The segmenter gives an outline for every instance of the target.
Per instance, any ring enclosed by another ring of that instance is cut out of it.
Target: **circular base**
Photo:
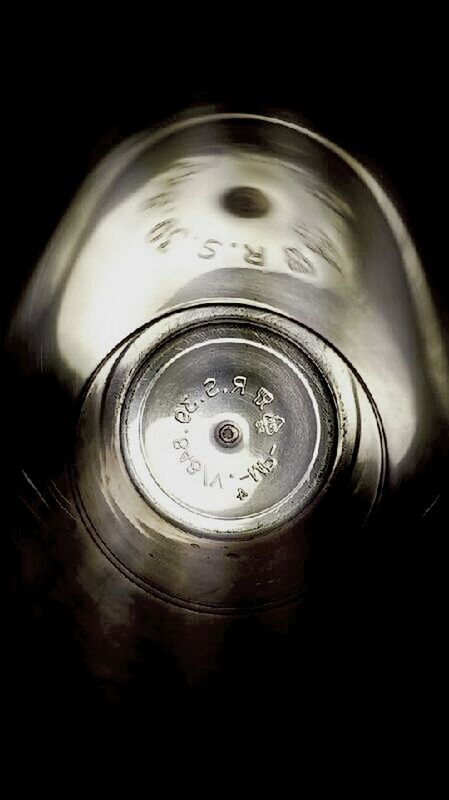
[[[295,599],[306,587],[307,566],[315,535],[335,537],[362,527],[377,500],[383,476],[383,445],[377,416],[364,389],[345,361],[316,335],[280,315],[252,306],[204,306],[174,312],[156,321],[121,345],[101,366],[87,389],[79,423],[75,469],[79,508],[90,532],[107,557],[124,573],[143,588],[171,602],[207,612],[225,613],[270,607]]]
[[[335,410],[325,380],[301,349],[277,334],[254,324],[238,325],[230,321],[226,324],[212,324],[189,331],[164,343],[143,365],[129,388],[121,424],[123,451],[128,470],[139,491],[158,512],[175,523],[200,534],[239,535],[249,530],[263,531],[299,512],[326,479],[337,430]]]

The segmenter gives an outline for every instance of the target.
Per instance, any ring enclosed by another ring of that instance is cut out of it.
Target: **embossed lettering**
[[[143,204],[143,210],[148,210],[152,208],[161,207],[168,205],[171,199],[170,193],[164,192],[147,199]]]
[[[339,254],[331,239],[323,230],[319,229],[312,231],[303,223],[298,223],[291,228],[300,236],[305,245],[310,251],[324,260],[332,267],[341,273],[340,258]]]
[[[182,424],[188,424],[191,420],[191,415],[189,414],[185,411],[181,409],[177,409],[174,415],[176,421],[180,422]]]
[[[185,395],[183,401],[180,401],[180,405],[183,405],[188,413],[192,414],[193,413],[198,409],[198,403],[189,401],[188,396],[189,395]]]
[[[177,221],[173,219],[167,219],[158,223],[150,230],[146,236],[146,240],[150,243],[153,243],[163,238],[173,226]]]
[[[222,246],[222,243],[217,240],[209,239],[204,242],[203,247],[203,252],[199,251],[198,256],[204,259],[211,259],[215,257],[217,253],[215,249],[210,246],[213,245],[218,245]]]
[[[204,381],[203,385],[206,387],[209,384],[213,384],[207,388],[206,389],[206,394],[210,397],[212,397],[219,393],[219,389],[214,387],[216,387],[216,379],[214,378],[209,378]]]
[[[173,445],[175,449],[184,449],[188,447],[188,441],[185,437],[181,439],[176,439],[173,441]]]
[[[279,415],[275,415],[267,411],[263,416],[261,420],[255,422],[256,430],[257,428],[258,433],[265,433],[269,436],[271,436],[278,432],[285,423],[285,419]]]
[[[248,468],[248,473],[253,480],[257,483],[264,476],[270,473],[274,470],[278,463],[276,459],[270,456],[263,461],[259,460],[254,464]]]
[[[234,387],[231,391],[231,394],[239,390],[241,395],[244,395],[247,378],[244,376],[236,376],[233,380]]]
[[[284,247],[284,252],[286,263],[289,269],[294,272],[306,274],[310,274],[314,272],[314,269],[309,259],[299,250],[293,247]]]
[[[264,267],[264,251],[263,247],[257,250],[246,244],[244,245],[245,251],[244,258],[245,262],[252,265],[257,266]]]
[[[253,403],[257,406],[262,409],[266,405],[272,402],[275,396],[264,387],[260,387],[257,392],[256,396],[254,398]]]
[[[146,234],[146,241],[151,244],[157,244],[157,249],[162,251],[167,249],[175,236],[182,234],[188,237],[188,232],[185,228],[177,227],[177,219],[171,218],[159,222]]]
[[[188,235],[188,231],[184,228],[178,228],[171,229],[167,234],[168,238],[162,242],[158,245],[158,249],[163,250],[167,248],[171,244],[173,240],[176,235],[183,234],[186,238]]]

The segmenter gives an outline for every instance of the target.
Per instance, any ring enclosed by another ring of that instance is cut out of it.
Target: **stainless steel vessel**
[[[109,155],[88,178],[50,243],[17,309],[7,341],[14,372],[11,414],[21,486],[13,527],[21,556],[21,580],[54,608],[64,607],[64,625],[75,632],[84,665],[100,680],[117,687],[131,682],[137,665],[156,658],[142,655],[142,641],[164,655],[188,684],[199,682],[217,669],[233,630],[257,625],[286,637],[297,637],[309,591],[325,577],[338,587],[343,552],[367,535],[385,540],[385,526],[407,525],[421,517],[441,492],[447,470],[449,376],[444,337],[418,257],[398,213],[375,178],[352,157],[324,138],[291,122],[256,115],[212,114],[186,119],[130,140]],[[44,577],[56,562],[59,566],[49,590]]]

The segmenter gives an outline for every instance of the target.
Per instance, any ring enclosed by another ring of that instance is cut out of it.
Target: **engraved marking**
[[[210,484],[210,488],[212,488],[217,481],[221,489],[223,488],[221,481],[221,478],[220,473],[217,473],[217,474],[213,480]]]
[[[203,386],[207,387],[208,384],[213,384],[207,388],[206,389],[206,393],[208,397],[212,397],[218,394],[219,390],[216,386],[216,379],[214,378],[209,378],[204,381]]]
[[[230,479],[234,478],[234,474],[232,472],[229,476]]]
[[[190,235],[187,229],[176,226],[177,220],[173,216],[171,218],[160,222],[155,225],[146,236],[146,240],[148,243],[156,245],[157,250],[165,252],[171,244],[175,236],[181,234],[186,238]],[[174,208],[166,209],[166,213],[176,213]]]
[[[203,404],[205,402],[204,398],[201,398],[200,400]]]
[[[237,498],[242,501],[245,497],[248,497],[248,493],[247,493],[243,490],[240,487],[237,492]]]
[[[284,247],[283,249],[286,263],[288,268],[293,272],[305,274],[314,274],[315,272],[314,268],[311,262],[298,248],[290,247]]]
[[[260,387],[257,392],[256,396],[254,398],[253,403],[257,406],[262,409],[266,405],[272,402],[275,396],[264,387]]]
[[[246,263],[256,266],[263,267],[264,265],[264,250],[262,246],[259,250],[253,248],[246,244],[244,244],[245,252],[244,259]]]
[[[209,484],[208,472],[205,464],[203,467],[203,483],[204,487],[213,488],[217,484],[219,488],[223,489],[223,485],[222,485],[220,473],[217,473],[212,481]]]
[[[250,476],[248,473],[240,477],[240,480],[242,480],[246,479],[250,477]]]
[[[233,393],[238,390],[240,390],[240,394],[244,396],[247,379],[245,376],[239,376],[241,375],[234,377],[233,381],[234,387],[231,391],[231,393]]]
[[[321,229],[310,230],[305,224],[300,222],[290,227],[300,238],[310,252],[320,257],[341,274],[342,271],[341,264],[341,257],[331,238]]]
[[[266,412],[263,416],[261,420],[255,422],[255,426],[259,434],[260,433],[265,433],[269,436],[271,436],[278,432],[285,423],[285,418],[278,415],[275,415],[270,412]]]
[[[175,420],[183,424],[189,423],[191,420],[191,415],[182,409],[177,409],[175,412],[174,416]]]
[[[154,243],[158,241],[165,236],[172,227],[176,224],[176,219],[170,218],[159,222],[153,226],[146,236],[146,241],[149,243]]]
[[[222,246],[222,244],[219,240],[207,239],[202,246],[204,252],[198,252],[198,257],[205,259],[211,259],[215,257],[217,253],[215,249],[210,245],[217,245]]]
[[[161,207],[167,205],[170,201],[170,197],[169,193],[165,192],[154,196],[147,200],[143,202],[142,208],[144,211],[156,207]]]
[[[249,476],[257,483],[266,475],[271,473],[276,467],[278,462],[275,458],[269,456],[263,461],[259,460],[248,469]]]
[[[182,450],[182,452],[179,460],[181,464],[186,461],[190,462],[187,467],[186,470],[189,475],[193,475],[198,472],[201,468],[201,464],[199,460],[190,455],[186,448],[187,448],[189,444],[187,438],[173,440],[173,447],[178,450]]]
[[[181,439],[176,439],[173,441],[173,445],[175,449],[184,449],[188,447],[188,442],[187,438],[183,438]],[[182,443],[185,442],[185,444]]]
[[[184,400],[180,401],[179,405],[184,406],[184,409],[180,408],[176,408],[174,416],[175,420],[182,424],[186,424],[190,423],[191,419],[191,415],[199,408],[198,403],[194,402],[190,402],[187,395],[185,395]]]
[[[260,479],[260,474],[267,474],[267,473],[264,467],[263,462],[259,461],[257,463],[248,468],[248,472],[250,477],[257,483]]]
[[[274,455],[275,449],[276,451],[277,445],[275,444],[274,443],[270,450],[270,456]]]
[[[191,403],[188,398],[188,395],[185,395],[183,401],[180,401],[180,405],[184,405],[184,406],[188,413],[192,414],[193,413],[197,410],[198,406],[199,405],[195,402]]]

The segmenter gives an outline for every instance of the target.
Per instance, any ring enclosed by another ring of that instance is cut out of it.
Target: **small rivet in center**
[[[242,434],[240,428],[233,422],[225,421],[217,424],[215,431],[215,438],[220,445],[226,447],[233,447],[241,440]]]

